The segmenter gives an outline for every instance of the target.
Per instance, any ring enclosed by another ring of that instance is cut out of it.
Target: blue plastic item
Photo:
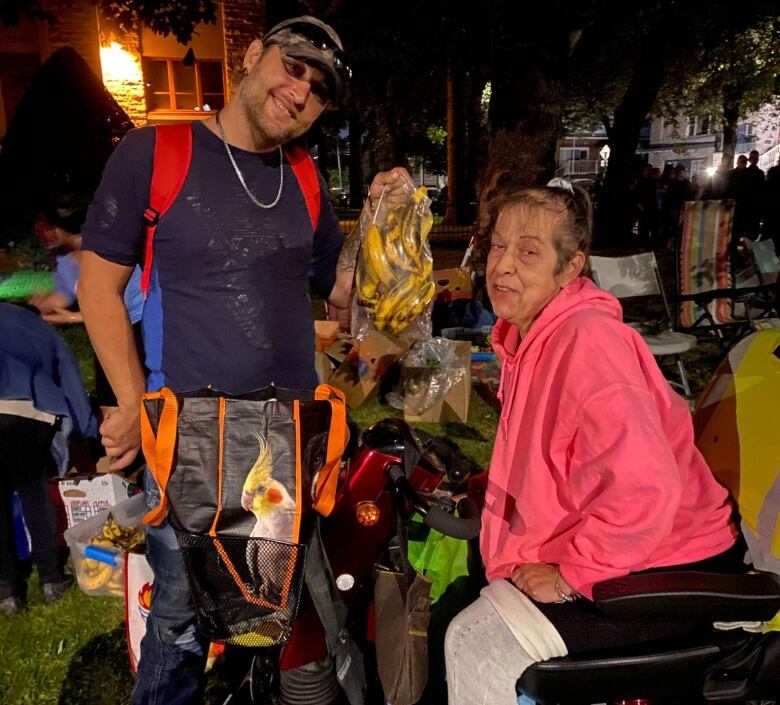
[[[99,546],[89,545],[84,548],[84,554],[86,558],[90,558],[108,565],[115,568],[121,566],[123,557],[121,551],[117,549],[111,549]]]
[[[491,361],[495,359],[495,353],[489,353],[485,352],[485,353],[479,352],[481,353],[472,353],[471,360],[476,362],[481,361]]]
[[[26,526],[23,515],[21,499],[17,493],[13,493],[10,500],[11,504],[12,520],[15,545],[17,555],[20,560],[25,560],[29,558],[31,554],[31,545],[29,533]]]

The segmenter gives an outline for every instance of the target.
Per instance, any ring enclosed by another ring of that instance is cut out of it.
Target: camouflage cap
[[[311,16],[301,16],[286,20],[273,27],[264,35],[263,44],[279,46],[285,54],[321,69],[325,75],[334,98],[339,98],[352,74],[348,65],[341,41],[334,29],[327,24]]]

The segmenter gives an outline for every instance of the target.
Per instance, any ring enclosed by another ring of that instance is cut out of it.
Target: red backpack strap
[[[295,175],[304,197],[312,225],[313,230],[316,231],[318,225],[320,213],[320,183],[316,166],[308,151],[298,146],[290,146],[285,149],[285,153]]]
[[[159,220],[167,211],[179,194],[188,173],[192,154],[192,123],[176,123],[176,124],[156,126],[156,133],[153,166],[150,188],[149,206],[144,213],[146,228],[145,254],[141,284],[141,290],[145,297],[150,287],[154,247],[154,237]]]

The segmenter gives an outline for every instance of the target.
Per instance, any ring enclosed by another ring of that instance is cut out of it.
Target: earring
[[[241,72],[240,72],[242,77],[246,77],[248,75],[249,71],[248,67],[244,66],[241,70]]]

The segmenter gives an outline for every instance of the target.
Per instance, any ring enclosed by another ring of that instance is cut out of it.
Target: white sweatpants
[[[565,656],[567,652],[565,645],[554,627],[529,599],[507,581],[494,581],[482,591],[482,596],[455,617],[448,628],[445,640],[445,652],[449,705],[517,705],[515,684],[525,669],[536,662],[557,656]]]

